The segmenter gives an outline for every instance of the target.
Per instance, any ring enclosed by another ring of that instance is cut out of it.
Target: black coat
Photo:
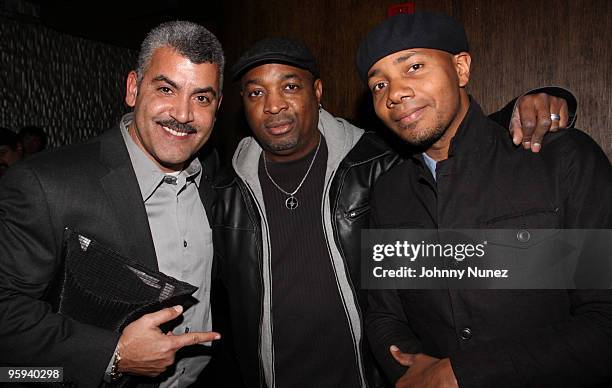
[[[566,387],[589,386],[612,380],[612,290],[371,290],[370,307],[366,315],[366,331],[375,355],[393,382],[406,370],[392,359],[388,349],[392,343],[409,353],[423,352],[436,357],[449,357],[460,387]],[[452,142],[448,159],[437,163],[437,183],[418,154],[397,166],[378,180],[372,199],[372,224],[377,228],[558,228],[610,228],[612,224],[612,169],[605,155],[592,139],[580,131],[571,129],[548,135],[539,154],[518,150],[511,143],[506,131],[485,117],[474,101]]]
[[[12,167],[0,182],[0,364],[20,366],[35,365],[64,367],[64,379],[85,387],[94,387],[99,384],[117,343],[119,334],[77,322],[52,312],[50,304],[43,301],[46,291],[62,262],[62,237],[65,226],[75,230],[122,254],[132,257],[151,269],[157,269],[157,261],[146,212],[137,180],[119,128],[114,128],[87,143],[41,154]],[[200,194],[208,215],[213,194],[210,181],[217,167],[216,154],[212,153],[203,164],[203,175],[200,187]]]

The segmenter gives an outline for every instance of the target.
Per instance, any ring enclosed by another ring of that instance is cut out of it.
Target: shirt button
[[[519,230],[517,233],[517,240],[521,242],[525,243],[529,241],[531,236],[530,235],[529,231],[525,230]]]
[[[462,339],[467,340],[471,339],[472,335],[472,332],[470,328],[466,327],[467,328],[463,328],[460,332],[460,335]]]
[[[187,243],[185,239],[183,242],[184,247],[187,247]]]

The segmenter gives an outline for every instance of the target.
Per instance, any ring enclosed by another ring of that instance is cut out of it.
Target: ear
[[[126,94],[125,101],[127,105],[133,108],[135,105],[138,92],[138,77],[136,71],[131,71],[128,75],[126,83]]]
[[[468,84],[470,76],[470,72],[471,58],[470,54],[466,52],[461,52],[461,53],[454,55],[454,60],[455,68],[459,81],[459,87],[464,87]]]
[[[322,83],[321,79],[316,79],[314,82],[314,87],[315,93],[317,100],[317,104],[319,104],[321,103],[322,91]]]

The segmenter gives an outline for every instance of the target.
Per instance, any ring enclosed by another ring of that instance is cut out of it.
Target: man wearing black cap
[[[516,152],[505,130],[487,118],[465,88],[469,80],[471,60],[464,28],[450,17],[427,13],[392,17],[373,29],[361,44],[357,57],[359,71],[371,90],[376,114],[398,136],[421,151],[380,177],[372,194],[372,226],[380,228],[414,228],[437,229],[480,228],[520,228],[524,230],[546,228],[611,228],[612,221],[612,169],[605,155],[589,136],[578,130],[566,129],[547,137],[547,144],[539,154]],[[515,387],[608,386],[612,380],[612,298],[611,290],[426,290],[390,289],[369,291],[369,307],[365,320],[366,331],[374,353],[390,380],[400,387]]]
[[[240,80],[246,116],[256,138],[244,138],[233,155],[233,171],[216,182],[218,198],[215,214],[215,239],[216,258],[228,292],[238,361],[248,387],[259,386],[262,381],[269,387],[365,387],[365,373],[362,361],[360,312],[350,277],[358,270],[358,262],[343,261],[348,252],[358,252],[358,246],[345,243],[356,240],[357,231],[352,226],[360,224],[367,205],[363,192],[369,188],[369,178],[387,169],[398,159],[380,140],[343,120],[335,118],[319,107],[322,88],[314,58],[303,44],[289,39],[268,39],[259,42],[245,53],[234,67],[234,78]],[[368,146],[352,149],[359,141]]]
[[[370,186],[382,172],[389,170],[399,158],[376,136],[333,116],[321,108],[322,83],[313,56],[303,44],[289,39],[264,39],[244,53],[233,69],[234,79],[240,80],[246,117],[255,137],[243,139],[233,156],[232,169],[218,179],[216,185],[218,197],[215,213],[214,243],[218,268],[228,293],[236,349],[241,371],[249,387],[264,383],[269,387],[364,387],[373,374],[373,363],[367,361],[368,353],[362,335],[359,287],[351,279],[359,279],[359,237],[361,229],[368,224]]]

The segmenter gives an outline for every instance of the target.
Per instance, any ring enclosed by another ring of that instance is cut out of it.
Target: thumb
[[[153,313],[147,314],[142,317],[147,319],[151,325],[157,327],[163,324],[176,318],[182,314],[183,310],[182,306],[178,305],[176,306],[162,309]]]
[[[393,345],[390,348],[390,352],[396,361],[400,364],[404,366],[412,366],[414,362],[414,357],[416,357],[412,354],[406,353],[401,352],[401,351],[397,346]]]

